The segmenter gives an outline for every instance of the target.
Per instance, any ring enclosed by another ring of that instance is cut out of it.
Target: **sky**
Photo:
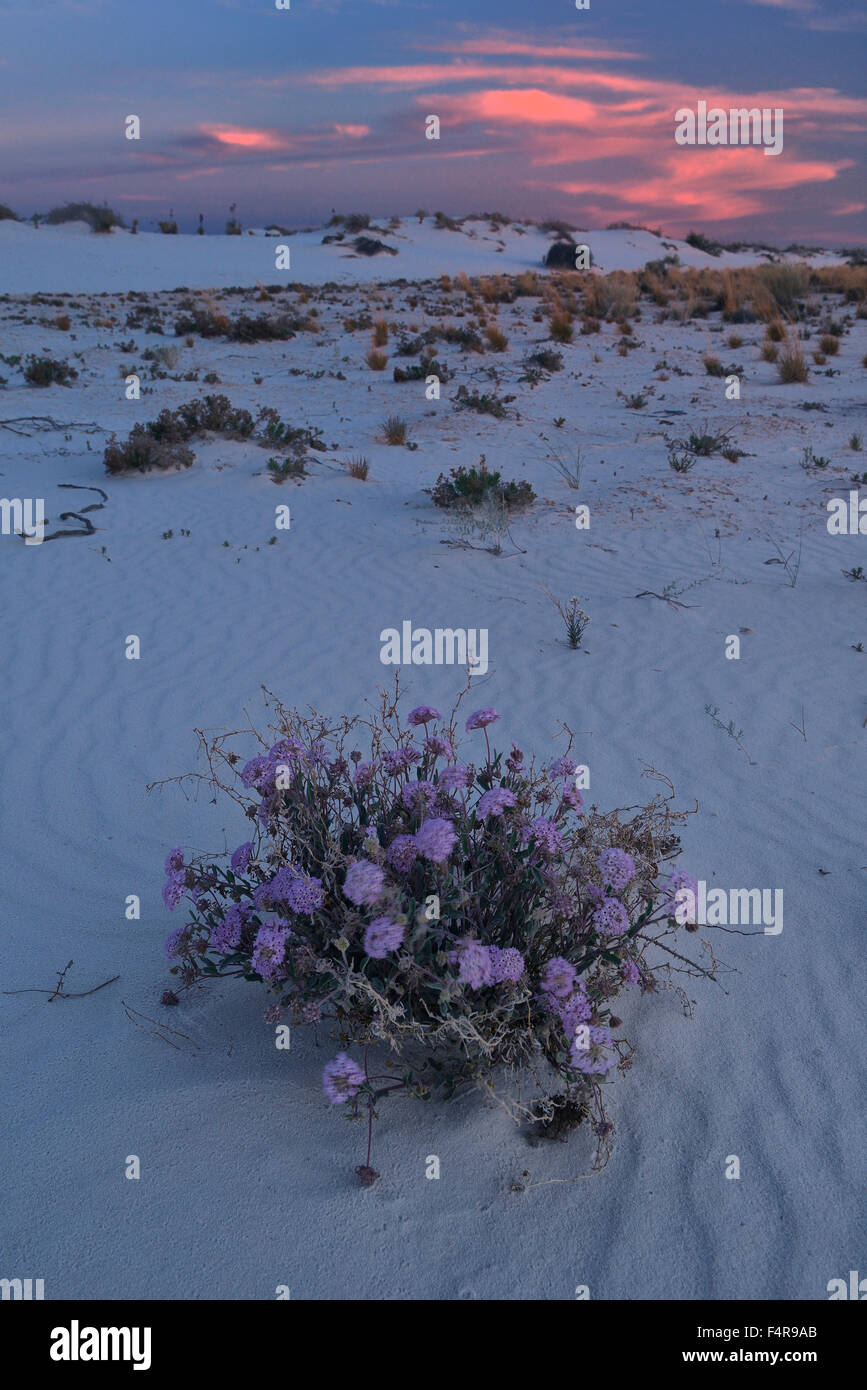
[[[69,200],[107,203],[146,230],[173,211],[182,231],[194,229],[202,213],[206,232],[223,232],[231,203],[245,227],[318,225],[334,211],[407,216],[422,208],[457,215],[496,210],[517,218],[561,218],[588,229],[626,220],[681,236],[694,229],[732,239],[855,245],[867,240],[865,161],[867,9],[855,0],[597,0],[581,11],[569,0],[292,0],[288,11],[259,0],[0,0],[0,200],[25,217]],[[780,155],[742,146],[683,146],[674,142],[675,112],[703,101],[712,106],[782,108],[784,141]],[[141,139],[125,138],[127,116],[139,116]],[[440,139],[425,138],[425,119],[439,117]]]

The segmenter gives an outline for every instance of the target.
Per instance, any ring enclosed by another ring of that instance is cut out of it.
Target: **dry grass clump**
[[[407,443],[408,435],[408,422],[400,416],[389,415],[383,423],[382,430],[385,441],[390,445],[403,445]]]
[[[492,325],[486,329],[484,335],[487,342],[492,351],[497,352],[503,352],[507,350],[508,346],[508,339],[505,333],[496,325]]]
[[[387,365],[388,359],[387,354],[381,352],[372,347],[366,354],[366,360],[369,368],[373,371],[383,371]]]
[[[801,343],[793,327],[786,332],[785,345],[780,356],[777,366],[780,381],[785,384],[804,383],[809,380],[809,370]]]
[[[386,321],[380,318],[375,321],[373,327],[373,343],[375,347],[382,347],[387,344],[389,336],[389,329]]]
[[[573,319],[571,313],[562,308],[558,308],[552,314],[549,321],[549,331],[551,338],[558,342],[565,343],[571,343],[574,335]]]

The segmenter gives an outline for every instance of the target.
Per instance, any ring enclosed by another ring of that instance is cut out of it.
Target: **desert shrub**
[[[454,401],[459,407],[471,409],[482,414],[488,414],[498,419],[505,417],[507,403],[515,398],[513,396],[500,398],[493,393],[480,393],[474,389],[471,393],[465,385],[461,384],[458,388]]]
[[[501,1098],[517,1121],[547,1125],[567,1115],[587,1121],[600,1142],[597,1163],[607,1154],[612,1125],[603,1113],[601,1082],[628,1067],[634,1049],[618,1033],[613,1000],[631,987],[652,993],[677,969],[710,976],[710,970],[667,944],[682,923],[689,930],[697,882],[667,867],[681,849],[676,826],[686,818],[659,795],[643,808],[605,814],[583,805],[570,746],[539,764],[514,745],[508,755],[490,745],[489,729],[501,716],[489,707],[462,718],[472,761],[459,761],[458,704],[447,721],[431,706],[420,706],[401,721],[397,697],[385,695],[369,719],[304,716],[278,702],[258,753],[243,763],[229,734],[199,738],[209,766],[203,784],[235,802],[248,816],[252,836],[225,859],[170,850],[163,899],[171,911],[184,903],[187,916],[164,943],[173,974],[182,986],[232,975],[265,987],[266,1023],[330,1024],[342,1050],[323,1067],[323,1089],[328,1100],[357,1113],[391,1092],[446,1099],[469,1087]],[[370,1046],[388,1047],[396,1064],[385,1076],[369,1055]],[[356,1171],[365,1185],[376,1179],[368,1158]]]
[[[191,314],[178,316],[174,328],[176,337],[194,334],[204,338],[224,337],[231,341],[250,343],[261,341],[285,341],[293,338],[298,331],[311,328],[310,321],[288,313],[270,317],[264,314],[253,316],[242,314],[234,319],[220,311],[199,306]]]
[[[0,203],[0,221],[9,220],[19,221],[20,219],[8,205]]]
[[[416,356],[436,341],[438,335],[436,329],[428,329],[424,333],[413,338],[401,337],[395,348],[395,356]]]
[[[158,221],[158,227],[160,232],[164,235],[178,235],[178,223],[170,212],[169,218]]]
[[[334,214],[330,219],[328,225],[332,226],[341,225],[345,231],[351,235],[355,235],[362,232],[370,226],[371,215],[356,213],[346,215]]]
[[[448,325],[436,330],[436,336],[445,342],[459,346],[463,350],[468,350],[481,353],[485,350],[482,340],[477,332],[470,328]]]
[[[358,254],[370,257],[380,254],[387,253],[393,255],[398,255],[398,248],[389,246],[377,238],[360,236],[353,241],[353,247]]]
[[[570,240],[556,241],[549,248],[544,259],[545,267],[551,269],[565,269],[574,271],[576,267],[576,258],[577,244]]]
[[[107,472],[113,475],[188,467],[194,463],[194,455],[191,449],[184,443],[158,441],[150,432],[146,425],[139,423],[134,426],[126,441],[119,443],[112,437],[105,450],[103,462]]]
[[[533,367],[538,367],[549,372],[555,372],[563,369],[563,359],[562,354],[551,349],[541,349],[528,355],[524,364]]]
[[[436,358],[428,357],[423,357],[418,364],[413,364],[406,368],[395,366],[393,372],[393,380],[398,383],[421,380],[425,380],[428,375],[436,375],[443,384],[451,379],[451,374],[446,364],[439,362]]]
[[[427,490],[435,505],[444,509],[479,505],[490,492],[502,497],[507,509],[516,510],[533,503],[536,495],[528,482],[511,480],[503,481],[499,472],[488,470],[483,455],[478,466],[468,467],[461,465],[451,468],[449,477],[441,473],[434,488]]]
[[[720,255],[723,248],[717,243],[712,242],[703,234],[691,231],[685,238],[686,244],[707,254],[715,257]]]
[[[383,371],[387,365],[388,361],[387,354],[372,348],[366,353],[366,362],[371,371]]]
[[[436,228],[457,231],[461,230],[461,223],[457,220],[450,217],[441,211],[436,211],[434,215]]]
[[[839,350],[839,337],[831,333],[823,334],[820,340],[820,350],[827,356],[833,356],[838,354]]]
[[[32,354],[28,357],[24,370],[24,377],[28,384],[38,387],[48,387],[54,384],[65,385],[78,376],[77,370],[64,361],[45,356],[37,356]]]
[[[387,344],[389,336],[389,330],[387,322],[382,319],[377,319],[373,326],[373,345],[376,347],[381,347]]]
[[[125,223],[122,217],[105,204],[99,206],[86,202],[77,202],[54,207],[41,219],[50,225],[57,225],[73,221],[85,221],[96,233],[108,233],[115,226],[124,227]]]
[[[231,439],[253,439],[262,447],[276,448],[295,465],[303,464],[307,449],[324,449],[323,441],[309,427],[293,427],[281,420],[277,411],[270,407],[263,408],[256,420],[247,409],[234,407],[225,395],[207,395],[201,399],[185,402],[175,410],[164,409],[154,421],[136,425],[124,446],[112,439],[103,458],[108,472],[141,471],[178,465],[188,466],[195,460],[192,451],[185,447],[192,440],[206,433],[216,433]]]
[[[70,330],[71,326],[71,320],[69,316],[65,314],[61,314],[56,317],[54,321],[54,325],[58,330],[66,332]]]
[[[346,465],[346,469],[350,476],[358,480],[365,481],[369,474],[369,463],[365,456],[357,456],[347,461]]]

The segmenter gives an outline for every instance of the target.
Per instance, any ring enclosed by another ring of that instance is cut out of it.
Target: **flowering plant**
[[[210,768],[206,779],[241,803],[255,830],[226,863],[209,856],[185,863],[181,848],[167,856],[164,900],[172,910],[186,897],[190,916],[165,943],[174,971],[186,986],[203,977],[237,975],[264,985],[271,1000],[265,1019],[300,1024],[331,1020],[342,1049],[323,1071],[325,1096],[355,1113],[395,1090],[425,1097],[469,1084],[502,1098],[513,1115],[547,1127],[565,1115],[590,1120],[605,1152],[612,1127],[603,1110],[602,1084],[630,1064],[633,1049],[621,1037],[611,1003],[624,988],[652,990],[671,968],[713,974],[665,944],[683,918],[675,912],[677,891],[695,884],[684,873],[663,874],[663,866],[680,852],[672,796],[657,795],[647,806],[605,814],[584,805],[570,731],[566,751],[539,766],[514,745],[508,755],[491,747],[489,731],[501,716],[489,707],[458,720],[463,693],[447,721],[432,706],[420,705],[401,721],[398,684],[368,719],[305,717],[269,697],[277,714],[261,752],[242,764],[227,735],[201,740]],[[539,1082],[535,1101],[519,1100],[515,1083],[529,1070]],[[387,1044],[393,1055],[376,1074],[367,1065],[372,1044]],[[459,751],[459,722],[471,743],[464,762]]]

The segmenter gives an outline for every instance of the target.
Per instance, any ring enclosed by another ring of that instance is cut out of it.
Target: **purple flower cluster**
[[[629,854],[618,848],[611,848],[603,851],[598,857],[596,862],[604,884],[616,893],[620,893],[635,876],[636,868],[634,861]]]
[[[613,1048],[613,1040],[608,1030],[598,1026],[588,1025],[586,1029],[587,1047],[584,1046],[585,1036],[580,1034],[573,1040],[570,1051],[572,1065],[579,1071],[586,1075],[607,1073],[615,1064],[617,1058],[613,1055],[606,1055],[605,1048]]]
[[[170,960],[182,954],[190,941],[189,927],[181,927],[172,932],[164,943],[164,950],[166,958]]]
[[[477,818],[485,821],[488,817],[501,815],[506,810],[515,806],[516,802],[515,792],[506,787],[494,787],[484,793],[479,799],[476,810]]]
[[[239,874],[244,874],[249,864],[252,853],[252,842],[247,842],[237,847],[231,858],[231,867],[234,873]]]
[[[490,724],[500,719],[500,713],[491,707],[486,707],[476,711],[468,717],[465,728],[467,732],[480,728],[484,728]]]
[[[256,906],[285,904],[292,912],[310,917],[321,907],[324,901],[324,894],[320,879],[306,875],[290,864],[278,870],[274,877],[268,882],[259,886],[253,894]]]
[[[277,975],[284,960],[286,943],[291,934],[290,929],[273,920],[262,925],[257,934],[251,959],[252,969],[266,979],[272,979]]]
[[[226,952],[236,949],[240,943],[243,927],[250,915],[250,910],[247,906],[235,904],[227,910],[224,919],[212,929],[209,943],[211,948],[219,952]]]
[[[491,968],[491,977],[493,982],[498,983],[504,982],[513,983],[517,982],[525,972],[526,967],[524,957],[516,948],[499,948],[491,945],[488,949]]]
[[[164,864],[164,870],[167,877],[171,877],[184,869],[183,849],[179,846],[172,849],[166,858]]]
[[[573,775],[577,769],[578,765],[577,761],[569,755],[564,755],[551,762],[547,769],[549,776],[556,779],[569,777]]]
[[[408,722],[411,726],[416,727],[420,725],[425,725],[429,722],[441,718],[440,712],[431,706],[427,705],[422,705],[411,710],[408,716]]]
[[[387,859],[392,868],[401,873],[408,873],[418,857],[418,852],[416,845],[415,836],[403,834],[397,836],[390,844],[387,851]]]
[[[419,806],[436,799],[438,792],[437,788],[430,780],[419,780],[406,783],[401,792],[401,803],[409,810],[417,810]]]
[[[421,759],[421,753],[412,745],[406,745],[383,752],[382,762],[385,770],[390,776],[397,776],[408,771],[411,767]]]
[[[369,924],[366,930],[364,940],[364,949],[367,955],[374,959],[383,959],[392,951],[397,950],[403,941],[405,933],[405,926],[394,922],[389,916],[385,915],[376,918]]]
[[[466,788],[472,780],[472,773],[470,768],[461,764],[455,764],[440,770],[438,786],[446,791],[454,791]]]
[[[457,943],[456,951],[451,954],[451,959],[458,964],[458,980],[473,989],[478,989],[493,982],[493,970],[490,949],[472,938],[465,938]]]
[[[346,872],[343,891],[346,897],[357,906],[373,903],[380,897],[384,889],[385,877],[381,868],[365,859],[352,861]]]
[[[457,837],[452,821],[442,818],[428,818],[423,821],[414,838],[418,853],[430,862],[441,864],[447,860],[455,844]]]
[[[439,757],[450,758],[454,757],[455,750],[449,740],[443,736],[439,735],[431,735],[426,738],[423,746],[426,753],[434,758]]]
[[[522,828],[522,842],[526,844],[532,842],[536,849],[541,853],[549,858],[556,856],[563,848],[563,840],[555,823],[551,819],[541,816],[536,818],[526,826]]]
[[[323,1070],[323,1090],[330,1103],[338,1104],[354,1098],[364,1081],[364,1073],[360,1067],[344,1053],[339,1053],[334,1060],[326,1064]]]
[[[553,957],[547,962],[542,973],[541,985],[544,992],[557,998],[564,998],[571,994],[576,976],[575,968],[567,959],[560,957]]]
[[[606,897],[593,914],[593,925],[601,935],[610,936],[620,936],[627,930],[629,923],[627,911],[619,900],[613,897]]]
[[[593,913],[593,925],[600,934],[606,936],[620,936],[628,929],[629,925],[628,913],[622,903],[614,897],[603,897],[602,901]]]

